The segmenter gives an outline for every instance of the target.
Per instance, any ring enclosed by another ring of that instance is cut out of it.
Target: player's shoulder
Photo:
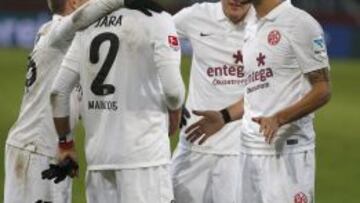
[[[283,17],[285,20],[286,18],[287,23],[293,25],[292,27],[296,28],[297,27],[308,27],[319,26],[319,24],[317,20],[309,13],[304,10],[301,9],[294,6],[291,6],[287,11]]]
[[[41,25],[36,34],[34,43],[35,47],[39,47],[40,44],[45,45],[46,45],[49,40],[49,36],[51,36],[51,33],[54,27],[54,21],[52,20],[50,20]],[[42,41],[41,42],[41,43],[38,42]]]
[[[317,21],[311,14],[304,10],[296,7],[294,6],[292,6],[292,9],[289,14],[295,21],[295,19],[298,20],[294,22],[301,21],[299,22],[313,23],[317,24],[318,23]],[[292,16],[291,14],[292,12]]]
[[[159,24],[160,23],[173,23],[173,19],[172,15],[167,12],[164,11],[160,13],[153,13],[153,16],[152,17],[148,17],[147,19],[154,22],[155,23]]]
[[[40,26],[39,31],[38,29],[38,34],[40,35],[44,35],[48,33],[50,31],[53,21],[51,20],[47,22],[46,22]]]
[[[145,25],[146,27],[148,23],[150,23],[152,27],[152,24],[160,23],[166,21],[172,21],[172,16],[168,13],[164,11],[160,13],[152,11],[148,11],[151,12],[152,16],[145,15],[143,12],[137,10],[124,8],[121,8],[111,13],[94,23],[95,26],[100,23],[101,25],[101,20],[106,21],[109,23],[118,23],[118,25],[129,23],[136,23],[140,24],[144,27]]]
[[[141,12],[136,10],[124,9],[125,17],[124,22],[130,24],[136,23],[141,25],[144,29],[151,30],[155,30],[161,27],[173,26],[174,22],[172,16],[167,12],[163,11],[159,13],[157,12],[150,11],[152,14],[152,16],[145,15],[145,14]],[[161,32],[161,29],[157,31]]]

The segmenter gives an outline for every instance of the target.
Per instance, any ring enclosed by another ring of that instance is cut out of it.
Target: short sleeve
[[[177,32],[180,38],[188,38],[189,34],[188,28],[189,30],[189,24],[191,21],[191,19],[192,7],[188,7],[181,10],[173,16],[173,18]]]
[[[319,24],[319,23],[307,14],[297,18],[298,22],[294,26],[292,33],[292,37],[291,39],[292,43],[292,47],[295,53],[298,62],[304,74],[313,71],[324,68],[329,68],[329,61],[327,52],[326,43],[323,30]]]
[[[163,13],[156,20],[157,28],[153,31],[154,41],[154,60],[156,68],[160,81],[162,85],[165,96],[165,101],[168,107],[173,110],[178,109],[183,103],[185,95],[185,90],[180,71],[180,61],[181,55],[180,46],[180,42],[176,33],[175,26],[173,21],[170,15]]]
[[[161,67],[170,63],[173,64],[180,65],[181,52],[180,49],[180,44],[173,20],[169,14],[162,13],[155,18],[154,17],[156,28],[152,30],[155,32],[151,35],[155,38],[153,39],[154,47],[154,60],[157,67]]]
[[[73,71],[77,73],[80,73],[81,64],[80,61],[82,61],[81,56],[81,55],[83,52],[83,50],[81,42],[81,38],[80,33],[77,33],[74,38],[71,45],[66,54],[63,60],[62,64],[62,68],[66,68]]]

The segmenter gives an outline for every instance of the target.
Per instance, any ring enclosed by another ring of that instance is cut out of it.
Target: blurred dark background
[[[294,5],[311,13],[323,26],[326,33],[326,37],[330,56],[338,58],[360,58],[360,0],[291,0]],[[23,47],[28,48],[32,47],[34,36],[39,26],[51,17],[47,9],[46,0],[25,0],[21,1],[7,0],[0,0],[0,47]],[[196,2],[201,2],[201,0],[158,0],[170,13],[174,13],[186,6],[188,6]],[[212,0],[214,3],[218,0]]]

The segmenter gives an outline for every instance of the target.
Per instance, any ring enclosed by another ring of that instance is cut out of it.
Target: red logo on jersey
[[[241,51],[239,49],[237,52],[233,54],[233,58],[235,59],[235,64],[237,64],[241,62],[242,64],[243,60],[243,56]]]
[[[277,45],[280,41],[281,39],[281,35],[279,31],[278,30],[274,30],[270,32],[268,36],[268,43],[273,46]]]
[[[266,56],[262,53],[260,52],[258,57],[256,59],[258,63],[258,67],[263,66],[265,66],[265,62]]]
[[[308,203],[308,199],[306,195],[304,193],[300,192],[298,193],[294,196],[294,203]]]
[[[168,36],[168,42],[170,47],[176,50],[180,50],[179,49],[180,44],[177,36],[170,36],[172,35]]]

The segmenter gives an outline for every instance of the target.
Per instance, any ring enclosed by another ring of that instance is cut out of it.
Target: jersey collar
[[[285,10],[292,6],[290,2],[288,1],[284,1],[276,7],[265,16],[264,15],[264,19],[271,21],[273,21]]]

